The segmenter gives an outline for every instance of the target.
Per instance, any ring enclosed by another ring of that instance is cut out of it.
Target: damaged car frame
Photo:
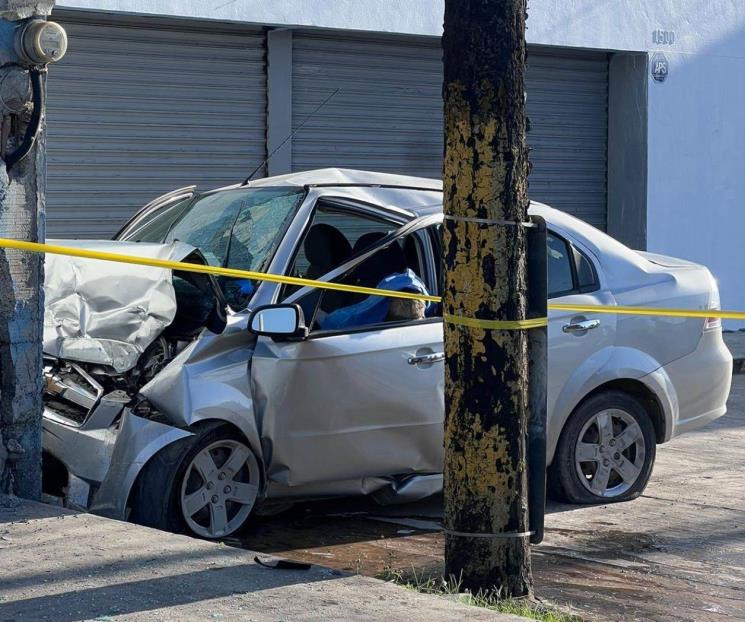
[[[44,490],[78,509],[214,539],[236,532],[255,511],[270,511],[273,502],[371,493],[382,504],[423,498],[441,490],[443,451],[443,345],[441,305],[432,303],[394,304],[387,298],[77,258],[48,255],[46,259],[44,465]],[[98,250],[438,295],[440,279],[442,196],[440,181],[339,169],[326,169],[265,179],[200,194],[190,187],[162,196],[141,210],[111,241],[58,242]],[[571,502],[606,502],[637,497],[649,480],[657,444],[724,414],[732,363],[716,320],[642,318],[550,313],[547,453],[553,490]],[[706,268],[678,260],[637,253],[568,215],[534,203],[530,209],[548,222],[549,297],[579,304],[639,304],[717,308],[719,292]],[[657,322],[665,322],[666,337],[656,338]]]

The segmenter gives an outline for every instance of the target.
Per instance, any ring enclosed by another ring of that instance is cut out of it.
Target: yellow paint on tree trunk
[[[527,478],[524,442],[516,442],[515,431],[525,428],[528,398],[527,338],[524,331],[487,330],[481,327],[445,324],[446,379],[445,470],[446,527],[452,531],[486,533],[527,530],[527,509],[523,500]],[[512,107],[515,92],[512,52],[505,52],[500,61],[510,58],[501,80],[493,68],[482,70],[482,58],[488,66],[488,59],[471,49],[469,58],[454,46],[444,89],[445,109],[444,207],[447,216],[504,220],[527,217],[527,149],[519,130],[523,101]],[[461,317],[506,320],[525,320],[527,279],[524,255],[527,242],[525,230],[451,219],[443,226],[445,257],[443,299],[444,313]],[[479,582],[485,576],[514,596],[530,591],[529,564],[517,563],[519,578],[498,572],[529,556],[525,540],[446,537],[446,565],[449,571]],[[480,37],[459,38],[453,31],[450,36],[470,45],[488,38],[483,30]],[[473,84],[466,84],[453,76],[471,77],[480,73],[486,77]],[[509,14],[509,4],[491,6],[491,14]],[[519,19],[504,18],[514,28]],[[468,63],[468,71],[461,70],[462,62]]]

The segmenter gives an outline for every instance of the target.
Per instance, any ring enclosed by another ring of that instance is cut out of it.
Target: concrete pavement
[[[253,562],[254,552],[85,514],[78,514],[52,506],[0,497],[0,622],[50,620],[55,622],[127,620],[131,622],[213,620],[233,621],[332,620],[443,622],[458,619],[513,622],[521,619],[462,604],[444,597],[425,595],[375,579],[314,566],[309,570],[280,570],[265,568]]]

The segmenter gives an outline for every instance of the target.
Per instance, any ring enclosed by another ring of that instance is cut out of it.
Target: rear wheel
[[[641,403],[631,395],[620,391],[608,391],[589,398],[574,412],[565,425],[549,475],[552,489],[560,499],[575,503],[603,503],[629,500],[638,497],[647,485],[654,462],[656,446],[654,427],[648,414]]]
[[[245,441],[237,436],[230,426],[219,425],[206,427],[194,436],[167,446],[149,461],[138,480],[133,497],[131,520],[149,526],[169,531],[184,532],[211,539],[224,537],[233,533],[245,524],[254,507],[260,486],[260,473],[257,459]]]

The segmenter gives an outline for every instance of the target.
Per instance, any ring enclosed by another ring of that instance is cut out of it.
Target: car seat
[[[323,223],[319,223],[312,226],[306,236],[303,247],[309,266],[304,277],[312,279],[317,279],[342,264],[352,255],[352,248],[346,237],[334,226]],[[344,292],[324,290],[321,302],[321,309],[328,312],[346,304],[347,299]]]

